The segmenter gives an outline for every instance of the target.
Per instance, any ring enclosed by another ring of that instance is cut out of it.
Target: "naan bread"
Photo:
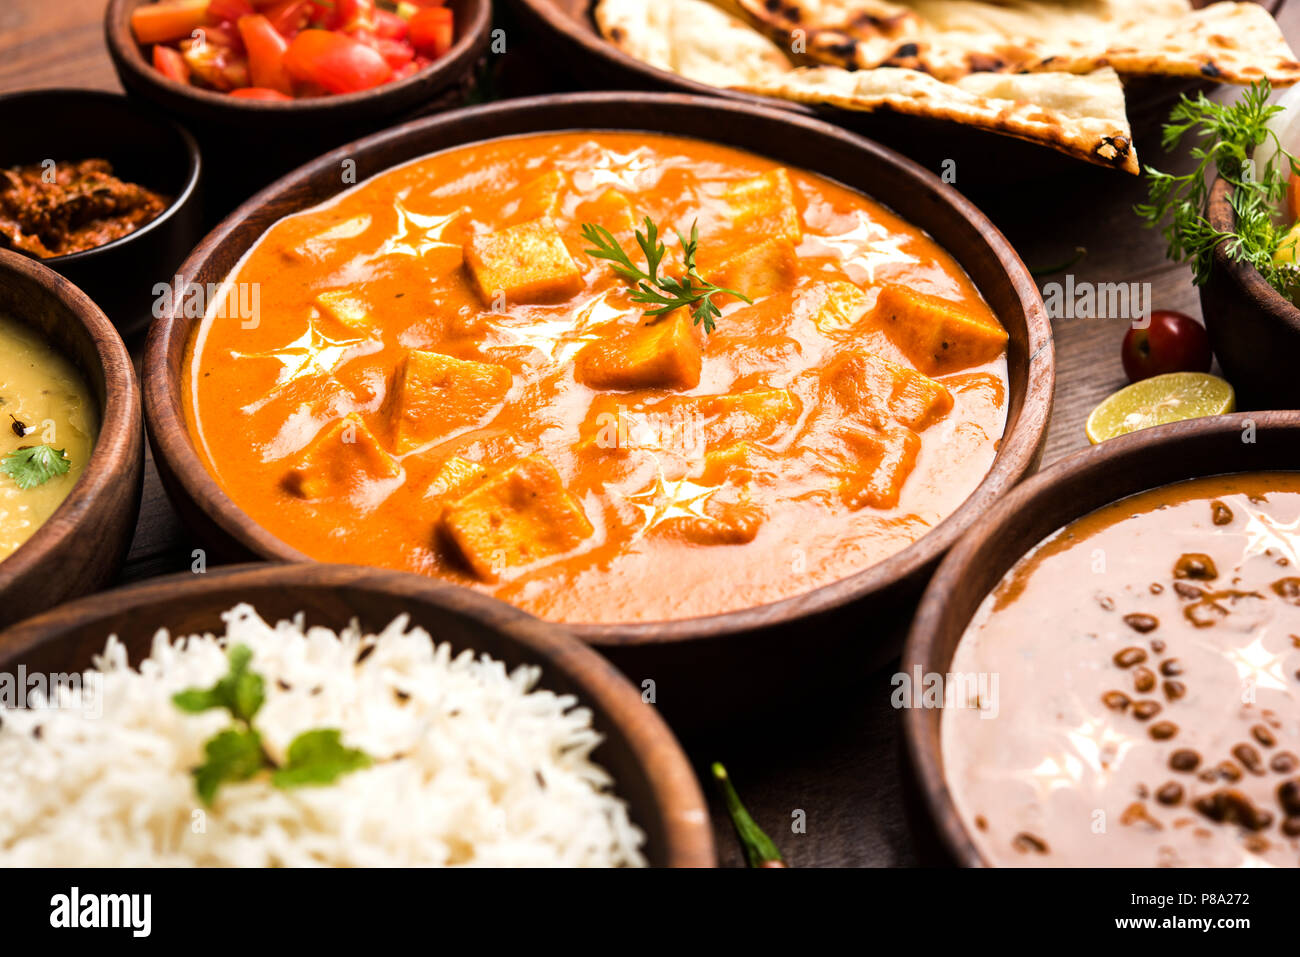
[[[1272,16],[1255,2],[1220,2],[1195,11],[1186,0],[953,0],[736,0],[753,22],[769,36],[816,61],[858,70],[888,65],[920,70],[947,81],[980,72],[1089,72],[1109,65],[1125,75],[1199,76],[1246,84],[1267,76],[1276,86],[1300,81],[1300,66]]]
[[[847,109],[871,111],[882,107],[900,113],[946,119],[1050,146],[1078,158],[1137,174],[1139,168],[1126,113],[1122,83],[1116,71],[1107,67],[1086,75],[1063,73],[1010,74],[988,73],[970,74],[950,83],[913,70],[887,67],[853,72],[836,67],[800,68],[769,79],[738,85],[737,89],[809,103],[828,104]]]
[[[722,87],[759,80],[767,76],[788,71],[793,65],[781,48],[740,20],[705,0],[600,0],[595,9],[595,18],[600,31],[614,46],[648,64],[705,84]]]

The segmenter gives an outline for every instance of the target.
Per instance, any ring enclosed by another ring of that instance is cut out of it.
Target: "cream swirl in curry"
[[[925,234],[862,195],[820,177],[714,144],[651,134],[567,132],[496,140],[428,156],[383,174],[270,228],[228,278],[236,284],[259,284],[260,314],[254,323],[210,310],[191,341],[185,365],[188,424],[213,475],[234,501],[273,534],[310,555],[411,570],[478,587],[546,618],[571,622],[653,621],[729,611],[787,597],[856,573],[913,542],[958,507],[992,464],[1006,422],[1006,332],[956,261]],[[673,232],[699,227],[698,272],[752,301],[719,295],[716,330],[707,335],[686,307],[652,318],[631,298],[636,288],[588,250],[583,225],[598,224],[645,266],[634,235],[649,216],[668,244],[662,274],[682,276],[685,255]]]

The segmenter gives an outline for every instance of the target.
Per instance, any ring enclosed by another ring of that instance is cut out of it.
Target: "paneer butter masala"
[[[228,277],[234,284],[259,284],[260,311],[255,323],[215,304],[198,327],[185,362],[187,420],[210,470],[230,497],[269,531],[311,556],[407,569],[477,587],[544,617],[569,622],[654,621],[730,611],[798,594],[864,569],[922,536],[970,495],[992,462],[1006,420],[1006,332],[955,260],[922,232],[865,197],[820,177],[706,142],[640,133],[568,132],[490,141],[417,159],[272,226]],[[638,271],[678,280],[691,275],[742,295],[713,294],[716,328],[707,334],[698,301],[653,316],[618,263],[592,253],[592,226],[602,227]],[[667,251],[653,270],[634,234],[655,224]]]

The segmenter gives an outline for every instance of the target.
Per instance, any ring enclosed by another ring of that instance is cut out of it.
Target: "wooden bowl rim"
[[[172,131],[183,144],[186,155],[186,172],[183,188],[163,211],[143,226],[107,243],[88,249],[46,258],[40,258],[21,250],[10,250],[42,264],[75,264],[90,260],[108,251],[122,248],[162,226],[188,204],[196,191],[202,172],[201,153],[192,135],[183,127],[165,116],[142,110],[136,102],[126,95],[107,91],[62,87],[17,91],[0,95],[0,107],[9,102],[20,100],[74,96],[93,101],[87,108],[91,109],[106,103],[128,110],[140,118],[155,123]],[[91,148],[86,155],[95,155],[95,149]]]
[[[358,92],[284,101],[263,101],[238,98],[164,78],[146,59],[130,30],[129,15],[135,7],[154,0],[109,0],[104,13],[104,33],[109,52],[115,65],[141,83],[225,112],[236,119],[241,115],[258,114],[273,116],[277,114],[313,115],[325,122],[332,114],[354,106],[385,98],[399,99],[402,94],[427,86],[433,91],[449,85],[469,70],[490,39],[491,0],[465,0],[472,10],[467,25],[458,25],[456,41],[445,55],[407,78]]]
[[[270,200],[318,171],[430,127],[455,127],[463,118],[515,113],[526,114],[541,106],[574,107],[627,103],[630,98],[665,109],[747,114],[793,127],[792,133],[805,132],[835,139],[881,163],[891,165],[937,195],[981,234],[1025,313],[1029,346],[1026,396],[1015,423],[1004,434],[992,466],[966,500],[925,535],[901,551],[853,575],[785,599],[724,613],[647,623],[563,623],[568,631],[597,646],[650,645],[741,633],[831,611],[915,575],[942,555],[989,504],[1032,470],[1045,435],[1054,389],[1054,356],[1050,321],[1036,283],[1010,243],[974,204],[926,169],[881,145],[823,121],[776,109],[683,94],[606,92],[564,94],[515,99],[466,108],[408,122],[334,150],[286,175],[246,201],[205,237],[177,271],[189,282],[204,260],[232,235],[240,222]],[[174,303],[172,314],[156,320],[151,326],[144,358],[144,404],[153,448],[199,508],[227,534],[258,555],[281,561],[309,561],[311,557],[283,542],[249,518],[220,488],[196,453],[180,404],[179,385],[169,382],[167,355],[172,336],[189,333],[190,325]]]
[[[647,705],[628,679],[605,659],[561,628],[489,596],[412,573],[358,566],[313,563],[271,564],[257,562],[213,568],[201,575],[181,572],[81,598],[26,620],[0,634],[0,672],[7,670],[12,660],[61,639],[71,627],[81,628],[122,612],[145,614],[160,601],[247,588],[285,587],[318,590],[358,588],[392,598],[394,618],[411,603],[440,607],[473,620],[482,628],[499,632],[524,650],[533,662],[560,672],[582,690],[579,706],[597,705],[622,735],[650,784],[650,796],[665,836],[666,867],[711,867],[717,864],[708,808],[688,758],[656,708]]]
[[[1254,423],[1257,437],[1277,433],[1293,444],[1300,435],[1300,411],[1237,412],[1236,413],[1183,421],[1138,431],[1077,451],[1022,482],[983,515],[948,553],[933,576],[916,611],[899,664],[900,673],[911,674],[919,667],[923,673],[931,669],[947,603],[977,561],[987,543],[998,539],[1020,516],[1036,513],[1061,498],[1058,489],[1070,482],[1085,482],[1090,477],[1133,474],[1133,463],[1160,455],[1177,461],[1179,448],[1211,436],[1239,436],[1247,423]],[[916,778],[923,806],[945,849],[961,866],[991,866],[979,851],[963,824],[944,775],[942,753],[930,747],[925,708],[904,708],[901,717],[906,768]],[[1096,510],[1069,503],[1069,516],[1054,527],[1059,528]],[[1191,469],[1184,479],[1259,470],[1255,468],[1222,471]],[[1136,486],[1110,503],[1169,483],[1151,484],[1137,481]]]
[[[589,54],[658,84],[689,93],[707,95],[749,104],[780,107],[794,113],[808,116],[833,117],[842,111],[831,108],[819,108],[803,103],[706,84],[649,64],[619,49],[601,34],[594,20],[594,8],[599,0],[584,0],[586,7],[583,17],[577,18],[560,9],[555,0],[512,0],[528,10],[532,16]],[[1287,0],[1253,0],[1275,17]],[[1142,103],[1131,104],[1130,109],[1142,109]],[[1215,0],[1201,0],[1200,6],[1204,7]],[[1183,78],[1169,77],[1175,81]]]
[[[1293,332],[1300,333],[1300,309],[1269,284],[1257,269],[1228,255],[1225,241],[1216,245],[1213,254],[1213,268],[1228,278],[1244,300]],[[1213,228],[1220,232],[1232,232],[1236,227],[1236,216],[1231,204],[1232,184],[1217,175],[1211,187],[1207,207],[1207,216]]]
[[[84,527],[98,520],[98,507],[103,497],[126,479],[137,463],[129,456],[134,442],[142,440],[141,396],[130,356],[114,325],[89,297],[64,277],[31,258],[6,250],[0,250],[0,278],[38,285],[51,293],[77,320],[95,348],[104,378],[107,401],[101,409],[100,426],[87,466],[69,494],[35,533],[0,563],[0,596],[15,581],[22,579],[47,556],[75,545],[78,534]],[[120,387],[120,398],[113,402],[114,386]],[[24,317],[15,316],[15,320],[26,325]],[[86,382],[93,393],[94,382]]]

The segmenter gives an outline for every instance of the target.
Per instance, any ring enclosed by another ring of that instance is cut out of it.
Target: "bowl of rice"
[[[716,861],[706,806],[688,760],[652,704],[607,662],[563,631],[493,599],[414,575],[344,565],[238,565],[160,579],[71,603],[0,633],[0,866],[712,866]]]

